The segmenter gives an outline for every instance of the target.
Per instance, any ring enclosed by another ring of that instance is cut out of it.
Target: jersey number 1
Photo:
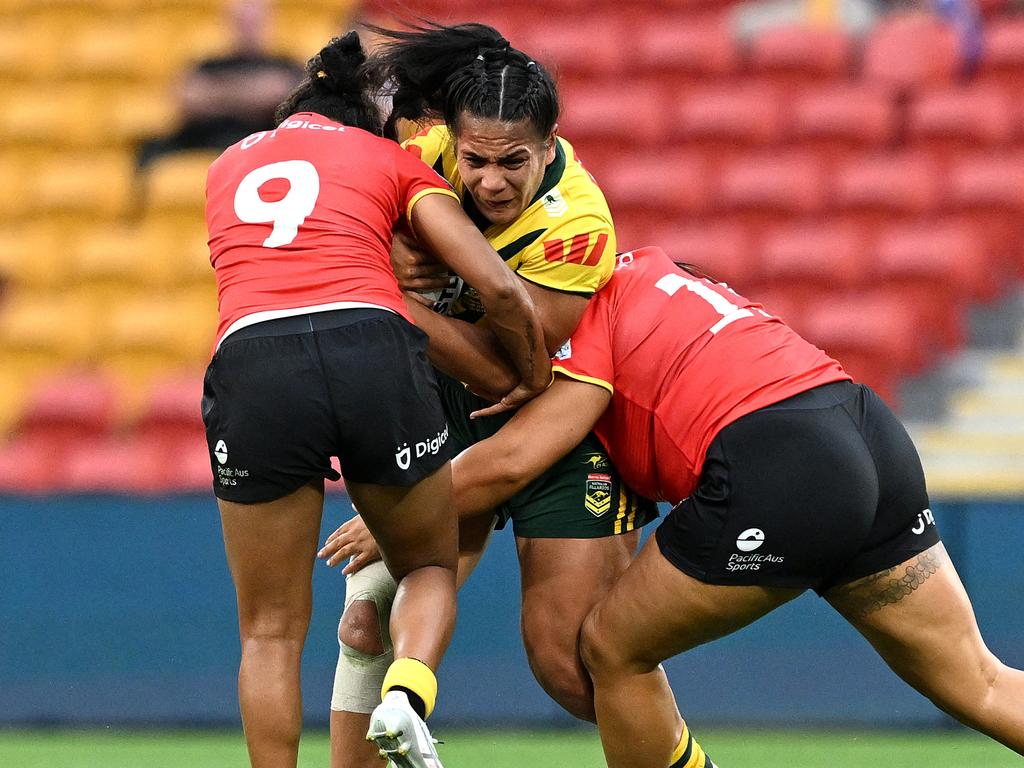
[[[668,273],[658,280],[655,287],[663,291],[670,296],[674,296],[683,286],[691,293],[707,302],[722,318],[708,329],[711,334],[715,334],[731,323],[742,318],[754,316],[752,312],[748,309],[737,306],[703,282],[685,277],[677,273]]]
[[[240,221],[247,223],[273,223],[273,228],[269,236],[262,243],[263,247],[274,248],[290,244],[298,236],[298,229],[314,209],[320,190],[320,182],[317,170],[310,162],[301,160],[288,160],[261,166],[248,173],[239,184],[234,197],[234,210]],[[278,201],[264,201],[259,194],[259,188],[269,180],[284,178],[290,185],[286,194]]]

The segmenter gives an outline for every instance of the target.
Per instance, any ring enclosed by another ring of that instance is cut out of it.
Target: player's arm
[[[418,327],[429,335],[428,357],[439,370],[464,383],[473,392],[494,403],[518,384],[519,376],[495,334],[485,327],[454,319],[437,313],[407,293],[406,305]]]
[[[545,389],[550,381],[550,363],[540,316],[528,292],[465,214],[456,199],[447,195],[431,194],[422,197],[410,211],[410,220],[417,239],[476,289],[487,313],[490,327],[508,354],[520,377],[520,383],[500,401],[507,407],[516,407]]]
[[[611,392],[603,386],[558,375],[546,392],[523,407],[493,436],[477,443],[458,455],[453,462],[453,504],[460,516],[469,516],[492,509],[515,494],[577,446],[590,431],[610,403]]]

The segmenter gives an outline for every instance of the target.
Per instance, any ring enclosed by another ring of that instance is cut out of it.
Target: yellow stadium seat
[[[31,203],[31,197],[25,194],[24,187],[27,176],[29,163],[23,152],[8,149],[0,152],[0,218],[6,221],[12,221],[17,220],[29,210]]]
[[[96,329],[96,309],[86,297],[72,293],[52,295],[47,293],[36,294],[24,291],[11,296],[0,310],[0,348],[5,353],[22,352],[62,362],[83,362],[92,359],[98,340]]]
[[[280,9],[275,14],[275,23],[272,30],[271,39],[272,48],[282,54],[294,57],[297,62],[304,62],[318,52],[333,38],[345,33],[348,29],[345,17],[313,7],[301,6],[293,6],[286,9]]]
[[[11,12],[19,14],[18,23],[13,23],[9,20],[0,25],[0,72],[9,77],[14,76],[26,79],[46,80],[58,73],[60,58],[50,56],[40,56],[39,52],[59,49],[60,29],[41,17],[26,17],[23,12],[30,9],[26,8]],[[5,5],[12,0],[4,0]]]
[[[150,229],[130,224],[113,225],[104,223],[82,231],[69,245],[69,249],[72,270],[77,280],[96,285],[100,284],[129,286],[148,285],[154,286],[167,285],[173,278],[166,263],[158,254],[154,255],[154,245],[160,237]]]
[[[97,91],[94,85],[86,83],[47,83],[45,89],[31,83],[4,89],[3,104],[3,116],[0,120],[0,137],[11,143],[52,147],[81,146],[94,146],[102,139],[104,110],[97,108]]]
[[[143,222],[151,234],[152,252],[154,259],[165,265],[168,284],[181,286],[197,284],[210,286],[214,284],[214,274],[210,262],[205,223],[201,217],[194,217],[185,221],[168,223],[156,216]]]
[[[137,294],[123,299],[111,307],[104,320],[104,358],[109,359],[122,359],[127,355],[138,354],[142,356],[163,357],[169,364],[198,364],[208,357],[216,329],[216,301],[206,292],[183,291],[167,296]]]
[[[13,426],[17,421],[22,412],[28,397],[34,372],[14,365],[8,365],[8,360],[0,355],[0,444],[10,435]]]
[[[40,222],[26,225],[16,225],[0,228],[0,275],[11,281],[13,287],[46,288],[52,289],[66,284],[70,280],[69,267],[64,248],[65,239],[59,229],[49,224]]]
[[[110,138],[122,143],[133,143],[144,138],[166,135],[173,130],[178,120],[178,109],[168,88],[163,85],[150,84],[141,86],[122,87],[112,92],[108,101],[107,126]]]
[[[149,211],[166,211],[193,214],[202,219],[205,203],[205,186],[207,173],[211,163],[218,156],[218,152],[203,151],[176,153],[159,158],[142,173],[144,208]]]
[[[37,208],[40,212],[70,212],[112,217],[123,215],[129,210],[134,181],[132,160],[126,152],[111,152],[58,155],[39,163],[28,189]]]

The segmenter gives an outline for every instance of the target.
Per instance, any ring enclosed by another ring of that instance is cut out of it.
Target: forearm
[[[466,384],[474,392],[495,402],[519,383],[519,374],[509,361],[502,346],[495,335],[486,328],[440,315],[411,298],[406,298],[406,304],[418,327],[429,335],[428,356],[433,364],[440,370]]]
[[[550,382],[550,358],[546,348],[544,331],[539,314],[527,292],[521,289],[508,296],[502,296],[485,304],[488,321],[491,329],[504,348],[516,370],[523,385],[536,392],[542,391]]]

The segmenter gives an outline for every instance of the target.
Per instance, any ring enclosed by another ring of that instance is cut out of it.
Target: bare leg
[[[301,723],[300,658],[309,623],[312,601],[311,579],[323,505],[323,486],[320,480],[274,502],[248,505],[219,500],[227,559],[236,588],[242,653],[239,675],[239,695],[241,711],[251,764],[256,768],[292,767],[296,766]]]
[[[1024,755],[1024,672],[1005,666],[986,648],[976,622],[971,603],[942,543],[894,568],[831,590],[825,598],[867,638],[892,669],[903,679],[953,717]]]
[[[669,765],[673,750],[678,745],[685,726],[660,663],[674,655],[737,630],[800,594],[801,590],[706,585],[680,572],[663,557],[653,537],[612,589],[588,617],[583,627],[581,651],[594,685],[596,714],[602,743],[609,768],[660,768]]]
[[[387,487],[348,482],[347,489],[364,520],[380,547],[384,561],[399,585],[392,611],[391,628],[395,658],[411,657],[436,670],[453,632],[456,606],[456,571],[458,556],[458,528],[451,504],[451,464],[446,465],[411,488]]]
[[[377,768],[381,765],[376,746],[364,740],[371,720],[369,713],[332,710],[330,723],[331,739],[331,768]],[[342,619],[342,629],[349,634],[343,639],[346,644],[361,651],[370,656],[380,653],[379,641],[380,633],[376,607],[365,601],[355,601]],[[492,515],[484,515],[460,520],[458,532],[459,546],[458,585],[463,584],[481,558],[494,523]],[[357,502],[361,511],[363,506]]]
[[[594,722],[593,686],[579,656],[579,637],[583,621],[599,599],[608,593],[630,563],[639,540],[639,530],[624,535],[590,539],[517,538],[522,590],[522,630],[525,648],[534,676],[550,697],[577,718]]]

